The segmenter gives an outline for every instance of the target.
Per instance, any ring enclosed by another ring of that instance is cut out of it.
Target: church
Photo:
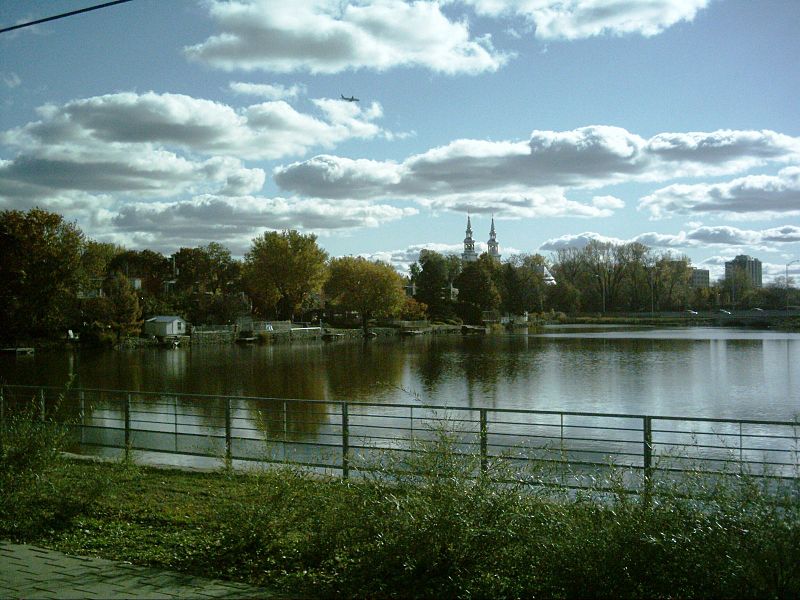
[[[462,260],[464,263],[475,262],[478,258],[478,254],[475,250],[475,242],[472,236],[472,230],[470,216],[468,215],[466,232],[466,236],[464,240],[464,251],[462,254]],[[499,245],[496,238],[496,231],[493,217],[492,216],[489,238],[487,243],[488,249],[487,251],[489,255],[499,261],[501,257],[499,250]]]

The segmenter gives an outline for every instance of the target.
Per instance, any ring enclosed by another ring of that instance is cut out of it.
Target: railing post
[[[225,456],[226,468],[230,469],[232,465],[232,437],[231,433],[232,429],[231,414],[231,399],[226,397],[225,404]]]
[[[125,459],[126,461],[130,459],[131,433],[130,419],[131,407],[131,394],[127,394],[124,403],[124,431]]]
[[[5,387],[0,384],[0,426],[5,427]]]
[[[39,398],[40,418],[43,423],[46,419],[46,417],[45,410],[46,412],[45,401],[45,392],[42,386],[39,391]]]
[[[743,474],[743,438],[742,423],[740,420],[739,425],[739,470],[740,474]]]
[[[484,408],[479,409],[480,431],[480,453],[481,473],[486,475],[488,468],[487,419],[487,410]]]
[[[288,423],[288,404],[285,399],[283,402],[283,444],[282,442],[283,458],[284,462],[287,462],[287,445]]]
[[[177,403],[178,397],[176,394],[173,398],[173,405],[174,427],[174,445],[175,451],[177,454],[179,445],[178,442],[178,412]]]
[[[346,402],[342,402],[342,452],[342,463],[341,461],[342,475],[343,479],[347,479],[349,476],[349,424],[348,405]]]
[[[81,446],[84,442],[85,436],[84,437],[85,417],[85,393],[82,389],[79,392],[79,410],[80,432],[80,440]]]
[[[644,501],[649,504],[652,482],[652,417],[648,416],[643,416],[643,456],[644,490]]]

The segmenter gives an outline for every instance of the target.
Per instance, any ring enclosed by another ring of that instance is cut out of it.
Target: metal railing
[[[565,483],[565,476],[577,487],[601,467],[621,467],[635,479],[633,486],[645,485],[655,476],[668,477],[680,472],[751,474],[778,479],[800,478],[798,421],[744,420],[607,413],[330,401],[91,389],[71,389],[5,385],[0,388],[0,420],[20,405],[33,403],[42,416],[53,411],[74,426],[74,442],[78,452],[112,448],[124,454],[133,451],[146,457],[150,454],[205,458],[229,465],[282,462],[335,472],[346,478],[356,469],[379,467],[388,456],[407,456],[419,451],[446,431],[459,455],[475,457],[480,469],[486,471],[491,461],[557,466],[554,482]]]

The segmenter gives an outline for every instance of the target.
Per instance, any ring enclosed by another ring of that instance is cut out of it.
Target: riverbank
[[[72,554],[94,556],[264,587],[295,597],[560,597],[667,598],[690,597],[796,597],[800,592],[798,572],[800,517],[796,488],[791,497],[771,497],[757,480],[738,479],[728,485],[699,477],[655,490],[651,501],[620,492],[602,495],[534,486],[543,465],[533,465],[527,476],[510,478],[500,465],[490,464],[486,477],[474,479],[475,461],[454,451],[453,439],[444,435],[418,457],[394,464],[391,480],[365,470],[362,480],[312,477],[290,467],[250,473],[192,472],[141,467],[130,462],[101,463],[50,458],[26,487],[4,485],[0,494],[0,537],[44,546]],[[598,475],[604,485],[615,482]]]

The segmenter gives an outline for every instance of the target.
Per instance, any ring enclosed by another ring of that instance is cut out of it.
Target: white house
[[[177,316],[155,316],[145,321],[144,326],[144,332],[146,335],[160,337],[171,336],[186,335],[187,325],[186,321]]]

